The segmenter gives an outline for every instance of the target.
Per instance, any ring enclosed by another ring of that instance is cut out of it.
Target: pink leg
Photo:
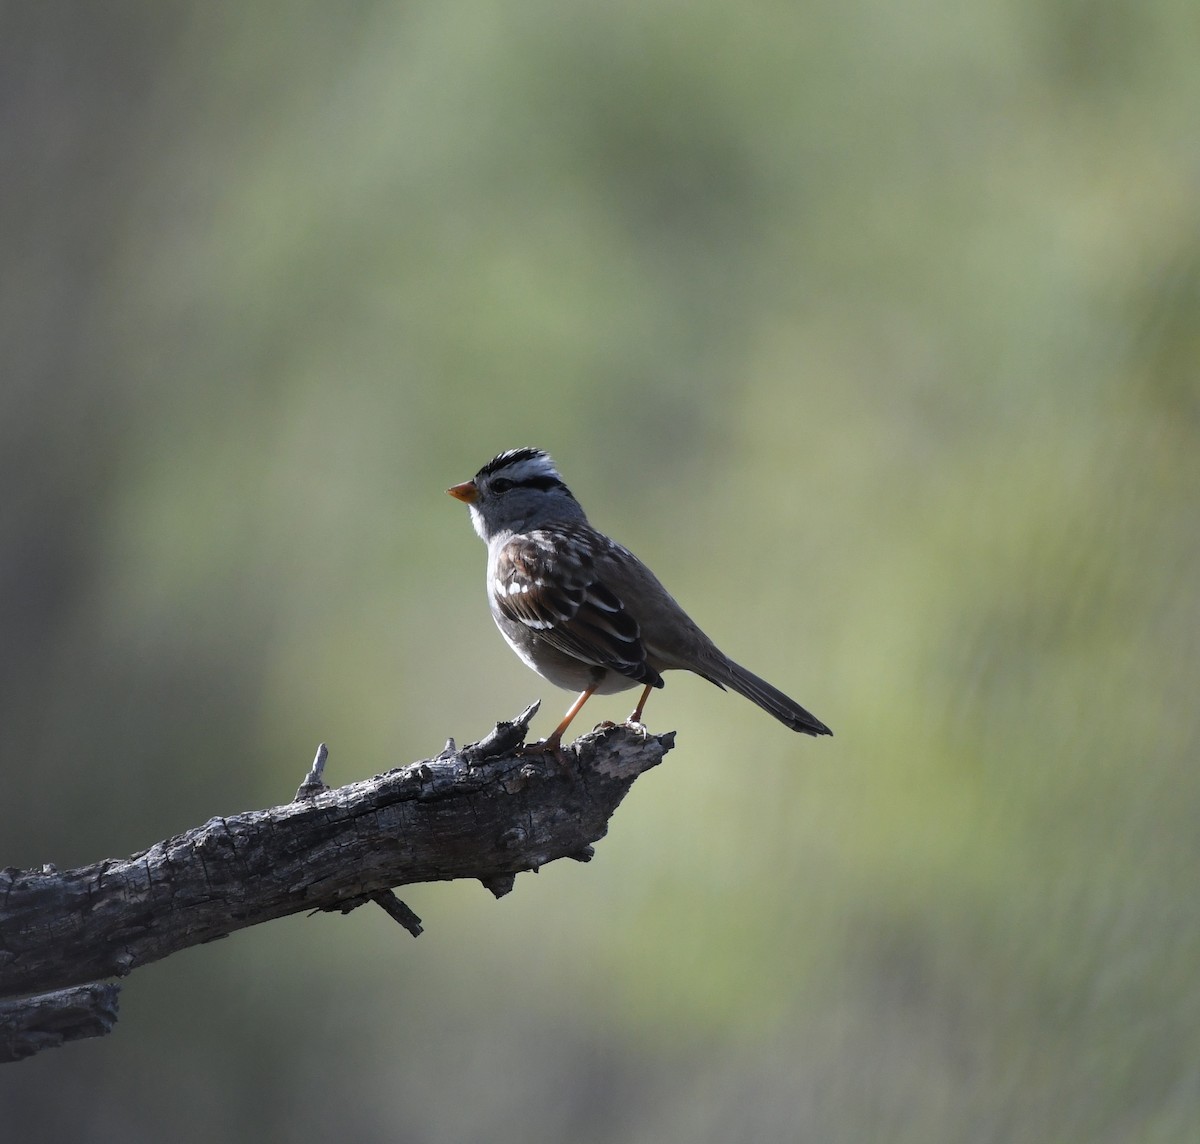
[[[628,722],[638,724],[642,722],[642,713],[646,702],[650,694],[653,689],[653,685],[647,685],[644,689],[634,710],[629,718]]]
[[[597,685],[593,685],[581,693],[569,709],[563,719],[555,730],[545,741],[543,745],[548,749],[557,750],[563,735],[586,701],[595,692]]]

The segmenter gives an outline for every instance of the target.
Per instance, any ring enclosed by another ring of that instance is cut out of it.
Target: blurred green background
[[[726,650],[793,694],[836,729],[831,742],[792,736],[746,702],[678,674],[647,710],[653,730],[679,729],[678,750],[635,787],[590,866],[557,863],[497,903],[478,885],[421,886],[404,895],[428,926],[416,943],[378,911],[280,921],[138,971],[126,985],[117,1033],[0,1070],[0,1123],[12,1141],[831,1141],[1194,1141],[1200,1118],[1200,127],[1200,16],[1193,0],[977,0],[973,3],[251,3],[11,3],[0,6],[2,379],[0,383],[0,706],[5,748],[0,864],[67,866],[125,854],[210,817],[289,799],[321,739],[330,743],[329,781],[347,782],[469,740],[541,696],[543,734],[569,702],[512,658],[486,617],[482,547],[444,488],[508,446],[548,447],[595,522],[639,552]],[[593,701],[592,720],[628,713],[623,696]]]

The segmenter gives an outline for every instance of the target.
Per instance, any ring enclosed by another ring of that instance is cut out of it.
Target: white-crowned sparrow
[[[687,669],[719,686],[732,688],[794,730],[815,736],[832,734],[828,727],[789,697],[725,656],[688,616],[649,569],[629,551],[592,527],[546,452],[527,447],[501,453],[481,468],[472,480],[452,486],[446,492],[468,505],[475,530],[488,546],[487,591],[491,613],[504,638],[523,661],[552,684],[581,693],[545,745],[555,749],[568,726],[590,695],[620,692],[640,684],[645,687],[629,721],[638,723],[650,689],[664,686],[661,671]]]

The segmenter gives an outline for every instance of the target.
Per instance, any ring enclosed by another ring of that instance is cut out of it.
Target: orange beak
[[[453,497],[465,503],[469,504],[475,501],[479,495],[479,489],[472,481],[468,481],[452,486],[445,491]]]

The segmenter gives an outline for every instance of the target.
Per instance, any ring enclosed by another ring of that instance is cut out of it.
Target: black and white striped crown
[[[476,475],[475,483],[488,482],[492,483],[501,478],[514,486],[547,489],[553,487],[567,488],[550,456],[546,451],[530,447],[523,447],[502,452],[482,467]]]

